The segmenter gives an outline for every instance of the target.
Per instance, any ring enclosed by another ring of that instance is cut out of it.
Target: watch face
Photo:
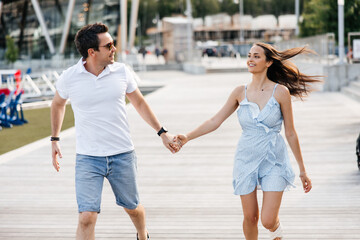
[[[168,132],[168,131],[164,126],[163,128],[164,132]]]

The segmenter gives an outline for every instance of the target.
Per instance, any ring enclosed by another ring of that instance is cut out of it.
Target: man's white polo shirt
[[[84,66],[84,63],[81,58],[78,63],[63,72],[56,84],[57,91],[62,98],[66,99],[70,99],[75,118],[76,140],[76,153],[81,154],[95,156],[109,156],[133,150],[134,148],[131,138],[128,123],[125,106],[126,105],[125,98],[126,93],[131,93],[137,89],[137,85],[131,72],[124,64],[116,62],[107,66],[99,76],[95,76],[87,71]]]

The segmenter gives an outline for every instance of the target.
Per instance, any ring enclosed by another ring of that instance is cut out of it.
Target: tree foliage
[[[17,60],[18,56],[18,49],[15,45],[14,41],[11,37],[7,35],[6,38],[6,47],[5,58],[9,63],[13,63]]]
[[[259,15],[263,15],[270,14],[275,15],[277,18],[279,15],[290,14],[295,14],[295,0],[286,0],[288,1],[280,0],[243,0],[244,2],[244,14],[249,15],[251,15],[255,17]],[[300,10],[301,8],[301,3],[300,5]]]
[[[205,16],[215,14],[220,12],[220,6],[218,0],[192,0],[193,10],[193,17],[196,18],[200,18],[198,17],[205,18]]]
[[[338,8],[337,1],[319,0],[310,0],[305,2],[303,14],[302,13],[303,20],[300,26],[301,36],[309,36],[331,32],[336,34],[336,39],[338,39]],[[344,15],[345,35],[346,37],[348,32],[360,32],[360,0],[345,0],[344,11]]]

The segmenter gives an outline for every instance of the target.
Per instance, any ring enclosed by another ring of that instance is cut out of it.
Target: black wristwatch
[[[60,141],[60,138],[58,137],[52,137],[51,136],[50,141]]]
[[[166,128],[162,127],[161,128],[158,132],[157,135],[158,133],[158,137],[159,136],[163,133],[169,132],[168,131]]]

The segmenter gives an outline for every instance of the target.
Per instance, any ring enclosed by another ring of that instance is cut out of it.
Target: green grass
[[[2,154],[38,140],[51,135],[50,114],[50,108],[43,108],[39,109],[24,110],[24,116],[28,123],[20,126],[13,126],[13,128],[3,128],[0,132],[0,155]],[[74,118],[72,110],[70,105],[66,105],[66,111],[64,121],[62,126],[62,130],[64,130],[73,126],[74,126]]]

